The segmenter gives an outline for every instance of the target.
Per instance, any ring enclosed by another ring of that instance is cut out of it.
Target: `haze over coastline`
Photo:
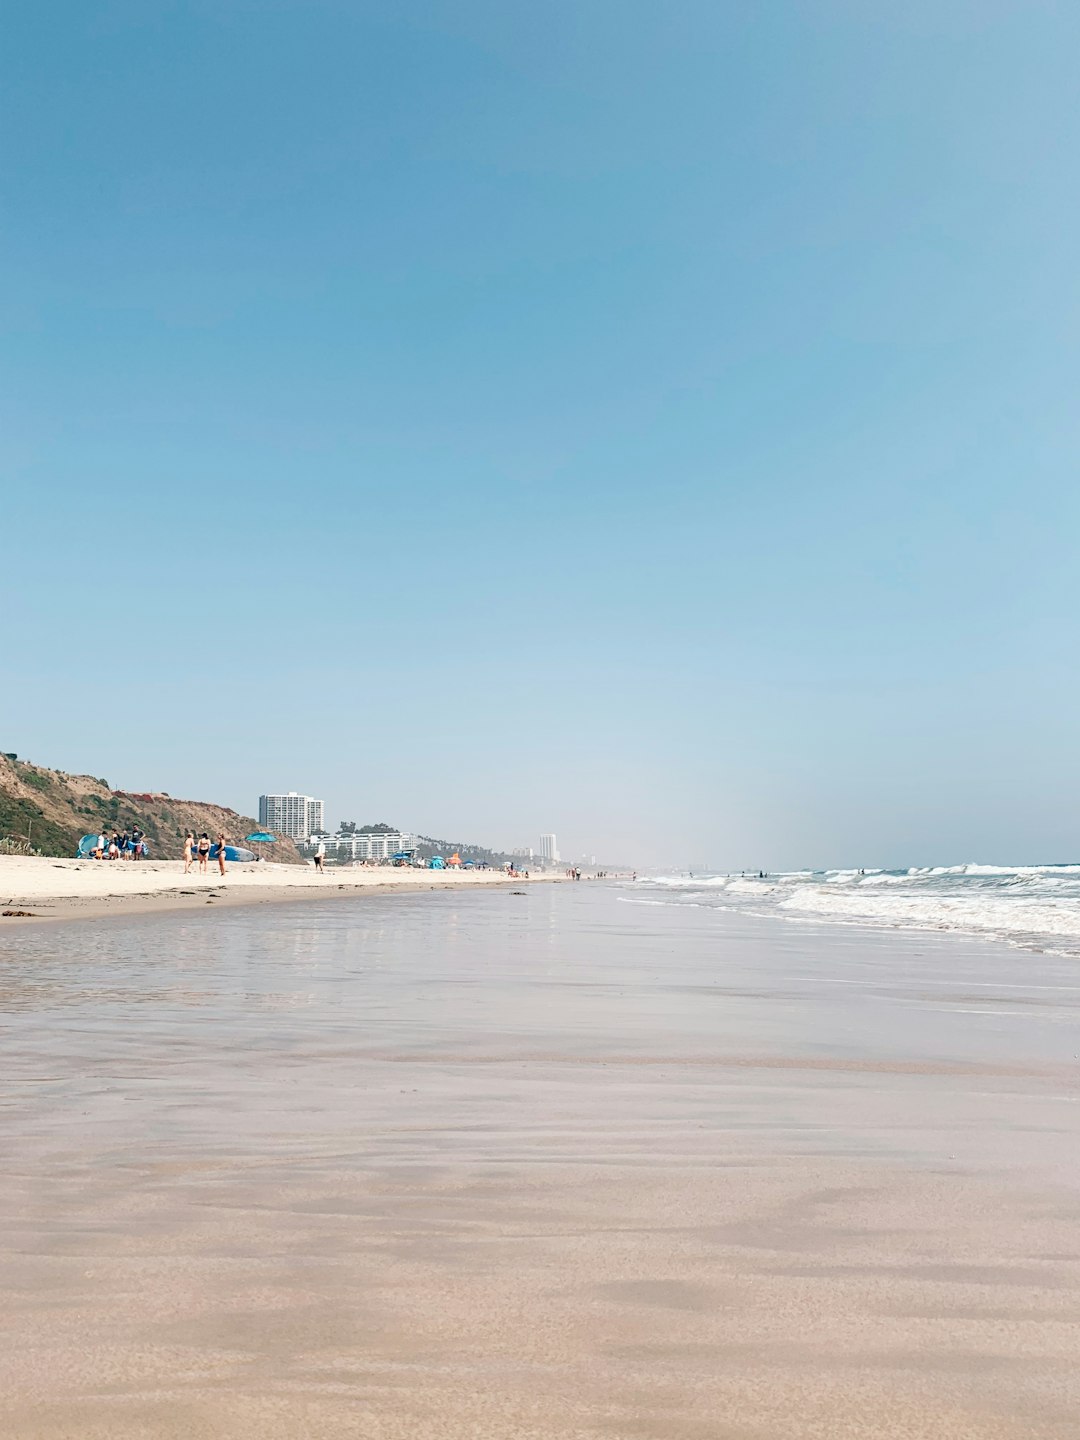
[[[0,728],[6,747],[126,788],[210,796],[244,813],[267,787],[340,797],[341,811],[511,848],[556,828],[565,853],[676,867],[881,867],[1080,859],[1072,620],[1077,608],[1075,187],[1070,182],[1080,129],[1073,93],[1080,11],[1027,5],[783,6],[429,3],[416,6],[60,4],[13,13],[0,69],[6,297],[3,574],[7,645]]]

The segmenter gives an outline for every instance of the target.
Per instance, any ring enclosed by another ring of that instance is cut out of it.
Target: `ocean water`
[[[790,921],[902,929],[950,931],[991,938],[1024,948],[1080,957],[1080,864],[1004,865],[970,863],[957,865],[889,870],[842,869],[771,874],[763,878],[751,874],[663,875],[640,878],[622,898],[633,903],[685,906],[776,917]]]

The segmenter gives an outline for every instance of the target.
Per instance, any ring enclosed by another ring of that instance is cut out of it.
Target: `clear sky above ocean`
[[[260,789],[294,788],[325,797],[331,818],[385,819],[437,835],[533,845],[550,828],[570,855],[728,867],[1062,859],[1080,856],[1076,641],[1078,520],[1078,8],[1048,3],[639,3],[635,0],[367,4],[360,0],[59,0],[9,11],[0,70],[5,345],[2,354],[4,670],[0,688],[0,747],[112,781],[253,808]]]

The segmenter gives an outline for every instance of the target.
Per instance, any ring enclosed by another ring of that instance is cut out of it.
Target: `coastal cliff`
[[[179,857],[185,831],[215,835],[225,832],[234,843],[259,827],[254,819],[215,804],[178,799],[161,792],[125,792],[113,790],[104,779],[46,768],[7,754],[0,754],[0,848],[27,850],[50,856],[74,856],[81,836],[101,829],[126,831],[136,826],[146,834],[152,858]],[[303,863],[293,842],[284,838],[266,849],[267,858],[286,863]]]

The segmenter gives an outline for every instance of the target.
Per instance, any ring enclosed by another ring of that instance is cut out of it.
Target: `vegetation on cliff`
[[[215,835],[224,832],[235,842],[259,828],[257,822],[226,807],[175,798],[160,792],[124,792],[112,790],[106,780],[37,766],[10,753],[0,753],[0,849],[56,856],[74,856],[81,836],[102,829],[124,831],[137,827],[145,833],[152,858],[179,857],[186,830]],[[301,857],[291,841],[283,840],[265,850],[268,859],[301,864]]]

